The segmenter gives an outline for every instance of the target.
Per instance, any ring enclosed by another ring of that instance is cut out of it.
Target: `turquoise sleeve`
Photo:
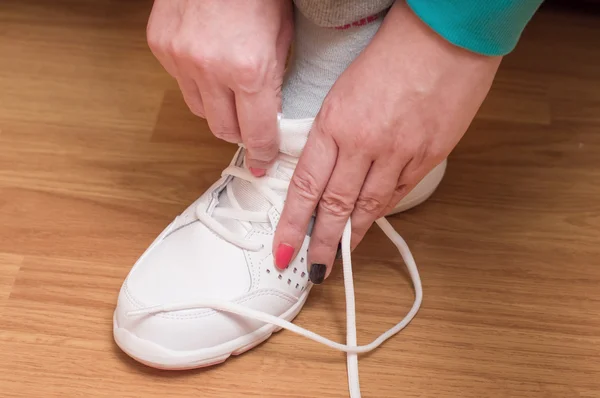
[[[493,56],[505,55],[512,51],[516,45],[523,30],[544,0],[407,0],[408,4],[418,17],[435,31],[451,43],[477,53]]]

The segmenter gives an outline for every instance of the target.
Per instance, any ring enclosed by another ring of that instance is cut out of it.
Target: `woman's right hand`
[[[189,108],[196,115],[206,119],[214,135],[229,142],[244,144],[248,151],[246,160],[255,175],[262,175],[278,154],[277,114],[281,107],[281,88],[287,55],[293,33],[293,13],[292,2],[288,0],[248,0],[232,3],[219,0],[155,0],[147,28],[148,43],[153,53],[163,66],[177,81]]]

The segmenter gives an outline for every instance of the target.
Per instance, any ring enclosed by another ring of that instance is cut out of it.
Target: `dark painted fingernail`
[[[342,254],[341,243],[339,243],[338,246],[336,254],[336,260],[338,260],[342,259]]]
[[[309,280],[315,284],[321,284],[325,278],[326,270],[327,269],[325,264],[324,264],[314,263],[316,264],[312,264],[309,273]]]

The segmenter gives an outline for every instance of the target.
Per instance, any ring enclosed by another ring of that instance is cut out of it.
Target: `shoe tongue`
[[[224,190],[220,193],[218,207],[231,208],[238,208],[231,203],[230,195],[234,197],[241,209],[256,212],[266,212],[272,207],[271,203],[259,192],[254,187],[249,181],[234,177]],[[282,119],[279,122],[280,144],[280,152],[293,157],[299,157],[306,142],[312,123],[313,119],[290,120]],[[245,223],[234,219],[218,217],[219,222],[225,227],[235,233],[246,234],[250,226],[262,230],[267,230],[270,225],[261,223]],[[280,157],[268,171],[266,175],[284,180],[290,180],[294,171],[295,165],[286,161]],[[281,196],[285,196],[286,191],[277,191]]]
[[[313,123],[314,119],[310,118],[311,119],[281,119],[279,122],[280,153],[281,152],[294,157],[300,157],[300,156],[308,138],[309,133]]]

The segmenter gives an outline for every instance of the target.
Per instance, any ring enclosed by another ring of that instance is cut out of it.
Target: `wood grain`
[[[205,123],[188,113],[175,84],[156,62],[145,44],[145,24],[152,2],[148,0],[2,1],[0,13],[0,397],[343,397],[347,395],[345,356],[288,332],[281,332],[253,351],[213,368],[178,373],[157,371],[138,364],[120,352],[112,340],[111,317],[119,288],[131,265],[164,226],[210,185],[227,164],[235,148],[212,138]],[[495,85],[470,130],[451,157],[447,175],[436,194],[426,204],[390,220],[412,247],[422,274],[426,299],[418,316],[403,333],[359,361],[364,397],[600,397],[600,38],[600,16],[591,5],[584,12],[547,5],[532,21],[516,51],[504,60]],[[360,343],[368,342],[403,317],[414,295],[398,255],[379,230],[374,227],[354,255]],[[315,289],[296,323],[338,340],[344,340],[344,297],[340,269],[323,285]]]

